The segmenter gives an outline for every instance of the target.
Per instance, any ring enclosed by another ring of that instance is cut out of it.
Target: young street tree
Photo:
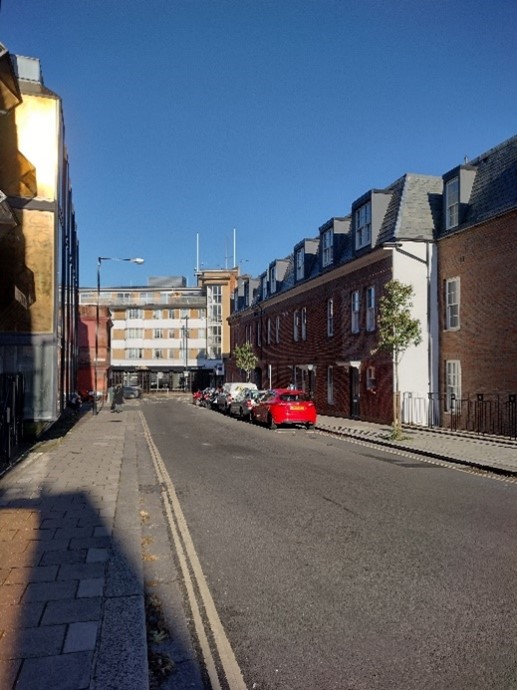
[[[393,438],[400,438],[402,434],[401,425],[401,412],[399,382],[399,364],[404,353],[410,345],[418,345],[421,341],[421,329],[420,320],[411,317],[411,309],[413,305],[411,299],[414,293],[413,286],[409,284],[404,284],[397,280],[390,280],[385,286],[385,291],[379,302],[379,349],[389,352],[392,356],[393,362],[394,387],[393,398]]]
[[[234,349],[234,354],[236,366],[240,369],[246,372],[246,381],[249,382],[251,372],[255,369],[257,362],[257,358],[254,354],[252,344],[248,342],[240,346],[236,346]]]

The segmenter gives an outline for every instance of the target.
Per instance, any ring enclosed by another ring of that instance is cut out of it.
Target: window
[[[327,334],[329,337],[334,335],[334,327],[333,304],[333,299],[331,298],[327,300]]]
[[[256,344],[257,346],[261,346],[262,342],[262,332],[261,334],[262,328],[262,324],[261,320],[258,320],[256,326]]]
[[[330,405],[334,403],[334,378],[333,367],[329,366],[327,369],[327,401]]]
[[[213,359],[217,359],[221,358],[222,340],[222,332],[221,325],[212,325],[207,330],[207,344],[208,354],[209,358]],[[251,332],[251,325],[250,327],[250,334]]]
[[[366,330],[371,332],[375,330],[376,323],[375,314],[375,288],[372,286],[367,288],[366,293]]]
[[[157,349],[153,350],[153,358],[156,359],[163,359],[164,357],[164,351],[160,349]]]
[[[143,357],[143,350],[139,348],[129,348],[127,351],[127,358],[130,359],[142,359]]]
[[[366,388],[371,392],[375,390],[376,386],[375,367],[369,366],[366,371]]]
[[[460,326],[460,317],[459,313],[460,303],[460,279],[458,278],[448,279],[445,282],[445,305],[446,303],[445,326],[446,330],[457,330]]]
[[[459,178],[456,177],[446,183],[445,190],[446,221],[446,229],[450,229],[456,227],[459,221]]]
[[[296,253],[296,280],[300,280],[304,278],[304,263],[305,259],[304,254],[304,247],[298,249]]]
[[[295,310],[293,317],[293,338],[295,342],[299,340],[300,320],[300,314],[298,310]]]
[[[161,292],[160,295],[160,300],[161,304],[168,304],[169,298],[169,293],[167,292]]]
[[[116,301],[121,304],[127,304],[131,303],[131,294],[129,293],[117,293],[116,297]]]
[[[371,243],[371,202],[367,202],[355,211],[355,246],[357,250],[367,246]]]
[[[359,291],[354,291],[351,296],[351,333],[359,333],[360,329],[360,295]]]
[[[461,364],[459,360],[450,360],[445,362],[446,376],[446,386],[445,407],[445,411],[449,411],[453,412],[457,410],[459,405],[459,401],[461,397]]]
[[[331,265],[333,262],[333,229],[329,229],[322,233],[322,266],[325,267]]]
[[[271,318],[268,318],[267,321],[267,343],[270,344],[271,344],[272,340],[272,322]]]
[[[143,329],[137,328],[128,328],[126,331],[126,338],[129,339],[136,339],[143,338]]]
[[[154,310],[153,311],[153,319],[162,319],[162,310],[158,309]]]
[[[175,317],[175,310],[173,309],[169,309],[168,312],[168,318],[170,319],[174,319]]]
[[[307,338],[307,314],[306,309],[304,306],[301,310],[301,339],[305,341]]]
[[[269,277],[270,285],[270,292],[272,293],[276,292],[276,268],[277,267],[274,266],[270,267]]]
[[[278,344],[280,341],[280,316],[276,316],[275,323],[275,342]]]
[[[141,309],[133,308],[127,310],[127,319],[139,319],[143,318],[143,310]]]
[[[268,276],[264,275],[261,280],[261,288],[262,300],[268,299],[267,298],[268,294],[267,293],[267,277]]]
[[[163,338],[163,330],[161,329],[154,329],[154,337],[155,339],[159,339]]]

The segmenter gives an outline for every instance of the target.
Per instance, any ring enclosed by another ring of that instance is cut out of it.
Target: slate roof
[[[442,194],[443,182],[441,177],[409,173],[396,181],[385,190],[391,192],[391,199],[387,209],[378,235],[377,244],[394,240],[425,240],[432,241],[439,226],[442,212]]]
[[[475,224],[517,208],[517,136],[514,136],[496,147],[470,161],[469,165],[476,167],[477,169],[466,214],[462,226]]]

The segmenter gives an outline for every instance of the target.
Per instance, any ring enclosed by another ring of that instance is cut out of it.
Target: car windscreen
[[[306,402],[310,401],[309,395],[304,393],[282,393],[279,397],[280,400],[286,402]]]

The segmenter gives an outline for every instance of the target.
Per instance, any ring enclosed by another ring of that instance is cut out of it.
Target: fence
[[[9,465],[16,448],[21,441],[23,436],[24,383],[22,374],[18,373],[16,374],[0,374],[0,471]]]
[[[481,434],[505,436],[511,438],[517,438],[517,394],[485,394],[465,395],[460,398],[454,396],[435,393],[428,394],[427,398],[409,393],[404,393],[402,399],[402,419],[404,423],[430,427],[439,427],[457,431],[468,431]]]

